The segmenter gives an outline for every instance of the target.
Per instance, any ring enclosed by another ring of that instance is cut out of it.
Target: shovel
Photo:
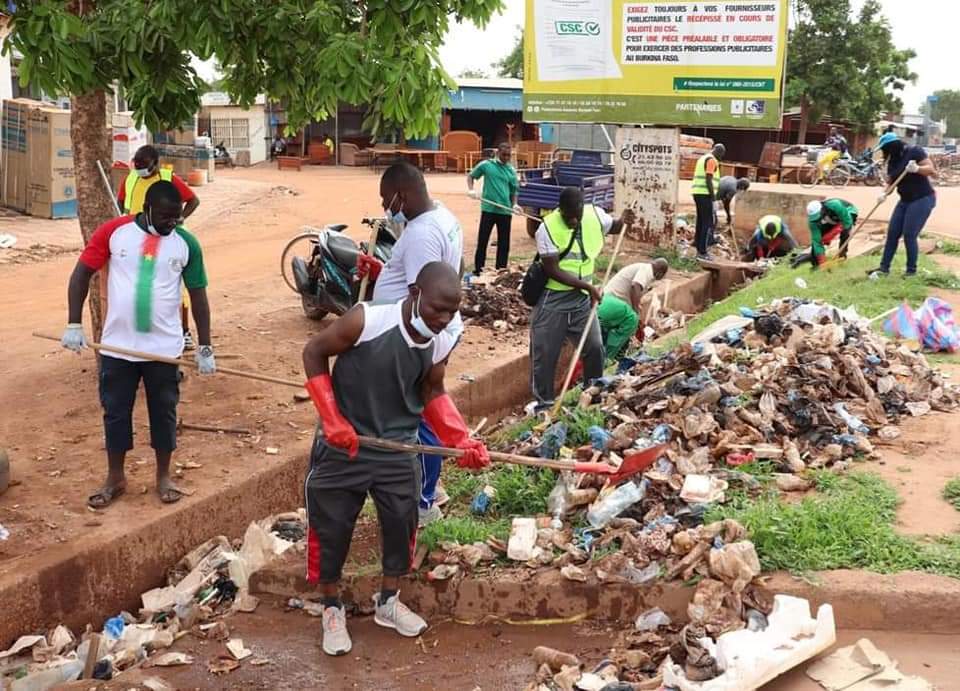
[[[622,464],[618,467],[605,463],[598,463],[535,458],[521,455],[490,451],[489,455],[492,460],[497,462],[581,473],[592,473],[610,475],[609,482],[617,483],[637,473],[642,472],[652,465],[665,449],[667,445],[659,445],[626,456]],[[437,455],[449,458],[459,458],[465,454],[462,450],[444,447],[431,446],[359,436],[360,444],[369,448]]]
[[[866,222],[884,202],[879,200],[866,216],[860,221],[847,238],[840,246],[838,250],[838,255],[825,263],[824,268],[829,271],[836,267],[843,260],[841,256],[844,252],[855,234],[860,231]],[[885,196],[891,194],[906,175],[908,171],[904,170],[892,184],[885,189]]]

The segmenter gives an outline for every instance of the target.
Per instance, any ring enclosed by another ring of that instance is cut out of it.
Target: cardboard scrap
[[[881,651],[868,639],[862,638],[854,645],[839,649],[834,653],[810,666],[806,671],[807,676],[816,681],[827,691],[933,691],[934,687],[928,681],[916,676],[907,677],[898,670],[897,663],[885,653]]]

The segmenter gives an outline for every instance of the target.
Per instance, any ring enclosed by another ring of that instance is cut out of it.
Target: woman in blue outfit
[[[917,146],[909,146],[893,132],[882,134],[877,147],[883,152],[887,165],[888,184],[893,184],[903,172],[907,172],[897,186],[900,198],[890,220],[879,272],[887,275],[902,236],[907,257],[905,277],[916,275],[919,250],[918,237],[936,204],[936,194],[929,178],[937,173],[924,148]],[[886,191],[879,196],[881,203],[886,197]]]

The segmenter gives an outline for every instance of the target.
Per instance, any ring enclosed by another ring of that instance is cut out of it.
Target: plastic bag
[[[918,330],[924,347],[934,352],[955,352],[960,346],[960,336],[958,336],[951,306],[942,300],[934,297],[926,299],[916,315]]]
[[[917,321],[913,311],[905,301],[890,318],[884,322],[884,332],[897,338],[906,340],[919,341],[919,335],[917,327]]]
[[[662,626],[667,626],[671,624],[671,618],[659,608],[653,608],[645,612],[638,616],[635,622],[635,626],[637,630],[642,632],[649,631],[655,631]]]

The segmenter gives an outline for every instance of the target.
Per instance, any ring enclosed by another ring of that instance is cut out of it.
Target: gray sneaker
[[[400,602],[399,593],[392,597],[383,605],[379,605],[379,593],[373,596],[375,604],[375,615],[374,619],[377,624],[387,628],[392,628],[402,635],[408,637],[417,637],[427,629],[428,625],[422,618],[410,610],[407,606]]]
[[[418,527],[422,528],[444,517],[443,514],[439,506],[435,503],[428,509],[418,508]]]
[[[347,630],[345,609],[342,605],[338,607],[325,607],[322,617],[323,627],[323,634],[322,647],[325,653],[332,656],[344,655],[350,652],[352,648],[352,642]]]

